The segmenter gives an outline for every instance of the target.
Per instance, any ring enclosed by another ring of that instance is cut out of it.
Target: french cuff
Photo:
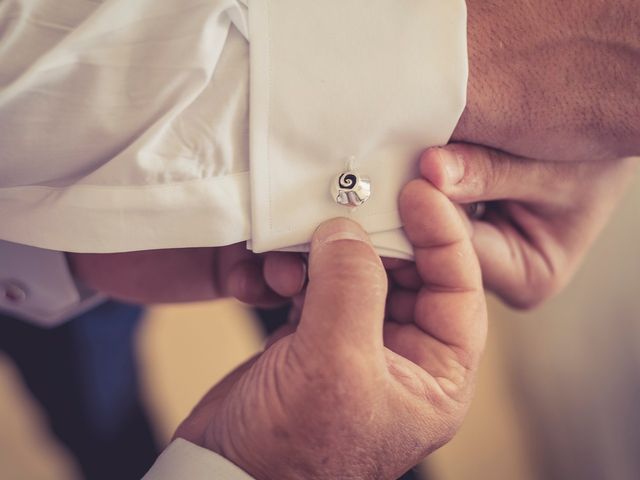
[[[394,252],[396,257],[411,257],[411,247],[402,237],[397,201],[402,186],[417,175],[417,158],[426,147],[447,144],[465,106],[468,71],[466,35],[466,6],[463,0],[284,0],[253,0],[250,6],[251,127],[250,131],[252,218],[252,249],[257,252],[279,249],[304,249],[314,230],[321,222],[337,216],[348,216],[359,222],[371,235],[376,247]],[[331,193],[337,174],[351,170],[371,180],[371,195],[366,203],[356,209],[339,205]]]
[[[71,275],[64,253],[56,251],[42,249],[0,240],[0,311],[45,327],[52,327],[83,313],[107,299],[102,295],[79,287]]]
[[[197,446],[183,439],[175,439],[158,458],[148,473],[144,476],[142,480],[174,480],[178,479],[201,480],[254,480],[250,476],[228,460],[218,455],[213,452]]]

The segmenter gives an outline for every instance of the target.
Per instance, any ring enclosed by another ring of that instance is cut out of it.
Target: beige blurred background
[[[640,474],[640,177],[567,291],[537,311],[524,314],[510,311],[494,301],[491,305],[491,331],[476,398],[465,425],[454,441],[429,458],[426,464],[430,479],[443,480],[603,480],[638,480]],[[262,346],[261,332],[250,310],[231,301],[150,309],[139,335],[139,348],[146,399],[158,438],[166,443],[177,425],[208,387]],[[44,418],[23,387],[11,364],[0,356],[0,479],[5,480],[66,480],[78,478],[76,468],[65,451],[50,438]]]

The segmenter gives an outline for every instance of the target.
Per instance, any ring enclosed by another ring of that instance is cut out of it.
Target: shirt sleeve
[[[10,0],[0,14],[0,24],[6,31],[0,50],[0,199],[0,239],[55,250],[101,253],[153,249],[221,246],[248,240],[256,252],[281,249],[305,249],[315,227],[329,218],[348,215],[367,229],[379,253],[410,259],[411,247],[403,235],[396,199],[403,185],[417,174],[417,158],[424,148],[447,143],[465,106],[467,77],[466,8],[464,0],[189,0],[139,0],[134,8],[122,1],[95,2],[69,0],[63,8],[52,8],[48,2]],[[367,203],[354,209],[337,204],[332,192],[337,177],[347,169],[370,179],[371,193]]]
[[[254,480],[248,474],[226,459],[213,452],[197,446],[183,439],[175,439],[158,458],[148,473],[144,476],[142,480],[174,480],[178,479],[201,480]]]
[[[247,132],[248,98],[248,54],[246,6],[234,0],[152,0],[120,1],[66,0],[61,4],[37,0],[5,0],[0,6],[0,239],[60,251],[100,253],[169,248],[220,246],[249,239],[249,160]]]
[[[64,253],[56,251],[42,249],[0,240],[0,310],[9,314],[43,326],[52,327],[80,314],[105,300],[104,296],[78,286],[71,275]]]
[[[252,246],[256,253],[291,246],[304,247],[319,224],[333,217],[348,216],[359,222],[371,235],[378,250],[396,251],[396,256],[411,255],[410,245],[402,237],[397,198],[402,186],[417,175],[418,157],[425,148],[448,143],[466,103],[468,69],[465,1],[458,0],[255,0],[249,7],[251,117],[250,140],[252,211]],[[356,208],[341,206],[331,194],[333,183],[346,170],[370,179],[371,191],[369,201]]]

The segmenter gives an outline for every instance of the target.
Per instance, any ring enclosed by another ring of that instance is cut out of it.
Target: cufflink
[[[371,183],[369,177],[362,176],[352,171],[340,173],[334,180],[331,186],[331,193],[332,197],[337,204],[350,207],[358,207],[365,203],[371,195]]]

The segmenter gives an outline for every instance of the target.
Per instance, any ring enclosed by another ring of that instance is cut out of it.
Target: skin
[[[314,235],[309,262],[309,282],[299,325],[293,330],[290,326],[261,354],[239,368],[211,390],[178,429],[176,435],[223,455],[257,479],[394,479],[451,438],[462,421],[471,400],[477,368],[486,338],[487,316],[480,271],[466,226],[454,205],[427,181],[417,179],[406,187],[399,202],[408,235],[416,249],[417,271],[422,283],[412,317],[402,322],[384,322],[387,284],[385,269],[362,228],[348,219],[339,219],[323,224]]]
[[[153,265],[147,274],[142,267],[131,270],[135,281],[123,290],[119,272],[132,262],[126,256],[116,271],[112,258],[97,266],[112,273],[95,277],[96,264],[70,256],[75,271],[88,283],[127,299],[188,300],[194,291],[200,299],[232,294],[252,303],[273,304],[293,294],[301,322],[295,332],[286,331],[261,355],[238,369],[209,392],[176,434],[226,456],[257,478],[338,478],[348,471],[351,478],[394,478],[451,437],[467,409],[487,324],[473,243],[486,285],[515,307],[529,308],[554,294],[566,284],[613,209],[631,175],[633,164],[618,159],[640,153],[640,18],[635,1],[603,2],[520,2],[469,0],[470,79],[468,104],[452,139],[492,148],[488,150],[464,144],[427,152],[421,162],[421,174],[432,183],[411,182],[400,199],[408,237],[417,247],[416,265],[388,261],[389,297],[381,264],[360,234],[327,243],[320,228],[314,242],[307,295],[303,297],[304,267],[285,259],[282,268],[269,268],[269,257],[244,258],[220,267],[213,259],[235,259],[236,250],[192,251],[157,274],[152,255],[133,265]],[[468,221],[443,196],[460,203],[492,201],[486,216]],[[168,252],[154,252],[161,265]],[[365,293],[353,287],[365,283],[371,286]],[[180,270],[185,263],[193,265],[197,272]]]
[[[421,162],[421,173],[456,203],[491,202],[485,216],[470,223],[474,244],[479,256],[486,286],[515,308],[532,308],[559,292],[569,281],[633,177],[636,161],[624,159],[640,155],[640,13],[637,0],[558,1],[512,2],[505,0],[467,0],[468,14],[469,79],[467,105],[451,139],[458,143],[442,149],[428,150]],[[418,284],[408,265],[392,261],[389,265],[404,272],[390,274],[414,280],[399,287],[415,288]],[[406,301],[390,300],[392,307],[399,309],[412,296],[405,292],[398,295]],[[457,169],[463,172],[454,180],[449,175]]]
[[[451,145],[445,148],[427,150],[420,161],[421,174],[456,203],[490,202],[482,218],[470,220],[473,242],[481,264],[486,288],[498,294],[504,301],[517,308],[532,308],[559,292],[566,286],[624,194],[637,169],[638,159],[617,160],[605,162],[544,162],[529,160],[488,149],[467,145]]]
[[[511,2],[506,0],[467,0],[470,74],[467,106],[453,135],[453,141],[488,147],[497,151],[477,158],[491,157],[493,168],[483,172],[489,175],[500,172],[512,186],[508,194],[498,198],[507,211],[502,217],[523,220],[525,215],[517,207],[540,202],[521,198],[517,194],[524,169],[512,169],[515,157],[532,169],[531,178],[551,167],[521,160],[526,158],[552,162],[602,162],[603,177],[610,178],[611,160],[640,154],[640,46],[640,17],[637,0],[597,1],[570,0],[562,1]],[[275,305],[299,290],[304,281],[303,260],[276,260],[284,263],[279,273],[269,276],[270,256],[249,258],[238,253],[239,245],[224,248],[175,250],[96,256],[69,254],[69,261],[81,282],[115,297],[140,303],[205,300],[229,294],[249,303],[265,306]],[[488,285],[512,305],[530,307],[559,289],[575,269],[578,259],[603,223],[604,214],[599,207],[596,214],[587,215],[564,233],[561,221],[553,228],[559,249],[548,248],[550,240],[525,249],[523,242],[513,242],[510,248],[505,247],[505,239],[515,239],[515,234],[507,235],[506,223],[487,222],[505,233],[501,236],[479,234],[475,244],[480,250]],[[595,205],[593,195],[586,192],[592,182],[580,188],[575,182],[597,173],[586,174],[580,165],[575,172],[563,171],[563,178],[569,178],[574,203],[586,197]],[[441,184],[435,172],[434,182],[457,201],[470,201],[494,195],[490,188],[493,176],[483,180],[486,190],[470,196]],[[498,252],[514,257],[521,273],[509,272],[500,285],[497,279]],[[228,265],[215,265],[216,258],[224,262],[229,255],[234,262],[240,255],[243,264],[236,270]],[[558,209],[566,206],[567,198],[556,197],[545,203],[548,211],[556,201]],[[575,231],[588,232],[587,241],[568,241]],[[524,284],[540,292],[529,298],[522,294]],[[611,194],[597,187],[605,206],[610,204]],[[540,262],[546,255],[548,272],[544,275]],[[530,279],[523,283],[523,272],[528,268]],[[485,260],[492,248],[494,260]],[[507,161],[503,167],[496,165],[500,159]],[[611,185],[616,188],[621,181],[616,178]],[[549,215],[541,223],[548,226]],[[492,237],[497,243],[488,245]]]
[[[228,297],[234,297],[246,303],[263,307],[274,307],[282,304],[302,290],[306,277],[306,263],[301,255],[274,252],[262,255],[256,255],[246,249],[245,244],[236,244],[226,247],[153,250],[112,254],[83,254],[67,253],[68,262],[75,277],[89,287],[120,300],[145,304],[202,301]]]
[[[638,159],[627,159],[604,162],[547,162],[525,159],[494,150],[465,144],[453,144],[446,147],[426,150],[420,161],[420,173],[459,206],[460,215],[465,219],[482,268],[484,286],[514,308],[531,309],[561,292],[575,274],[587,252],[602,230],[633,179],[638,167]],[[415,263],[385,259],[384,264],[388,271],[390,287],[387,316],[396,321],[405,321],[412,316],[417,292],[422,285]],[[468,211],[463,206],[478,202],[488,202],[486,211],[480,218],[468,217]],[[304,296],[299,294],[293,298],[292,321],[299,319]]]
[[[514,2],[506,0],[467,0],[468,14],[468,39],[470,70],[467,107],[453,135],[453,141],[477,144],[529,158],[552,161],[607,161],[640,154],[640,15],[637,0],[595,1],[571,0],[538,0],[530,2]]]
[[[420,164],[421,174],[458,205],[490,201],[486,214],[468,223],[482,268],[485,286],[514,308],[530,309],[559,293],[568,283],[615,208],[634,176],[639,161],[633,159],[593,162],[567,162],[537,161],[467,144],[453,144],[446,147],[426,150]],[[100,255],[96,254],[69,254],[76,276],[93,288],[124,300],[147,303],[194,301],[233,296],[247,303],[268,307],[281,304],[293,297],[292,321],[300,318],[306,275],[304,256],[274,252],[259,256],[252,254],[242,244],[212,249],[184,249]],[[415,290],[421,286],[413,264],[386,260],[392,281],[399,275],[412,281],[398,284],[401,289]],[[395,294],[389,305],[396,305]]]

